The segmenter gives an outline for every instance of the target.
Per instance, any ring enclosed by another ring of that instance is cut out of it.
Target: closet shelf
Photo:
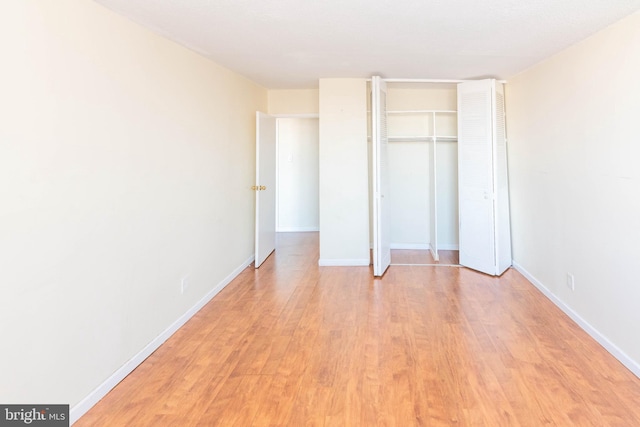
[[[430,136],[388,136],[388,141],[391,142],[428,142],[432,141],[432,137]]]
[[[387,114],[427,114],[427,113],[431,114],[435,113],[436,114],[455,114],[458,112],[455,110],[389,110],[388,109]]]
[[[438,135],[434,137],[437,141],[450,142],[457,142],[458,138],[457,136],[450,136]]]
[[[434,139],[434,136],[388,136],[388,142],[430,142]],[[457,136],[435,136],[436,141],[441,142],[457,142]]]

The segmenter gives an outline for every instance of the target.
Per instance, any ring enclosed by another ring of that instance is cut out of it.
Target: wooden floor
[[[318,239],[316,232],[279,235],[278,249],[259,270],[247,269],[78,422],[76,426],[509,426],[640,426],[640,380],[612,357],[513,269],[498,279],[462,268],[444,267],[392,266],[381,280],[374,280],[368,267],[317,267]]]
[[[459,252],[456,250],[442,250],[438,251],[439,260],[435,261],[430,250],[425,250],[391,249],[391,264],[394,265],[408,264],[413,265],[419,265],[423,264],[430,265],[457,265],[459,262]]]

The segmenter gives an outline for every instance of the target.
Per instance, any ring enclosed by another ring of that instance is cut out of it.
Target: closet
[[[439,250],[458,250],[457,221],[457,130],[456,84],[408,83],[389,83],[387,97],[388,147],[389,154],[391,229],[391,249],[429,250],[433,261],[439,261]]]
[[[384,260],[387,249],[396,254],[401,249],[430,251],[432,263],[440,261],[440,252],[460,250],[460,264],[491,274],[500,274],[511,264],[508,225],[508,192],[506,174],[506,146],[504,128],[504,107],[501,84],[488,80],[461,83],[377,81],[375,77],[372,81],[373,174],[373,223],[374,275],[382,275],[387,266],[383,264],[376,266],[376,261]],[[452,262],[448,256],[445,263],[458,263],[457,252]],[[391,263],[403,263],[391,254]],[[376,164],[380,159],[386,166],[381,168]]]

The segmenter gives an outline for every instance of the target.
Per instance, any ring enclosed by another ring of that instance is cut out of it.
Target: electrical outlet
[[[567,274],[567,287],[573,291],[575,290],[575,284],[574,277],[572,274],[568,273]]]
[[[181,282],[180,288],[181,290],[181,294],[184,294],[185,292],[188,288],[190,283],[188,274],[187,276],[182,277]]]

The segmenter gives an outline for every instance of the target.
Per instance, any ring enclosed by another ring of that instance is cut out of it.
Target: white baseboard
[[[370,266],[370,259],[321,259],[317,262],[319,266]]]
[[[459,245],[457,244],[439,244],[438,246],[438,250],[459,250]]]
[[[427,243],[391,243],[390,246],[391,249],[413,250],[428,250],[429,248],[429,244]]]
[[[317,232],[319,231],[319,227],[280,227],[276,229],[276,232]]]
[[[604,335],[591,325],[576,312],[560,299],[516,261],[513,261],[512,265],[518,271],[543,293],[551,301],[581,327],[586,332],[593,338],[626,367],[638,377],[640,378],[640,363],[634,360],[612,342]]]
[[[185,313],[173,322],[169,327],[153,340],[87,396],[77,404],[70,409],[70,425],[74,423],[89,410],[121,381],[167,340],[204,306],[247,267],[255,260],[254,256],[252,256],[244,262],[210,291]]]

